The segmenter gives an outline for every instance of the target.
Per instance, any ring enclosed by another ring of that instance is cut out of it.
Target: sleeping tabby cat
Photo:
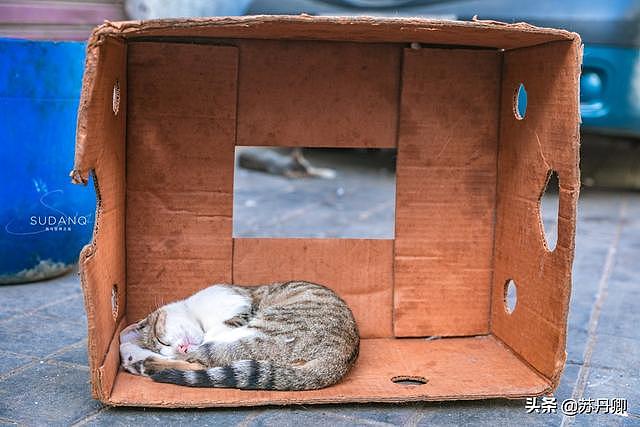
[[[121,358],[123,367],[130,372],[148,376],[157,381],[197,387],[228,387],[244,389],[285,390],[306,390],[327,387],[342,379],[357,359],[359,346],[359,337],[354,317],[345,302],[331,290],[323,286],[303,281],[290,282],[251,287],[227,285],[213,285],[184,300],[165,305],[153,312],[140,322],[125,329],[121,335]]]

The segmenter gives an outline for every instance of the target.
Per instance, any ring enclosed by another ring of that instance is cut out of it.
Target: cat
[[[154,311],[141,321],[125,329],[121,335],[121,358],[123,368],[132,373],[149,376],[155,381],[197,387],[219,387],[264,390],[307,390],[323,388],[335,384],[345,376],[357,359],[360,341],[357,326],[351,310],[339,296],[324,286],[304,281],[291,281],[266,285],[245,287],[230,285],[214,285],[198,292],[187,299],[165,305]]]
[[[276,175],[282,175],[288,178],[303,178],[307,177],[329,179],[334,179],[337,173],[331,169],[314,167],[303,154],[302,148],[298,147],[292,149],[286,148],[287,149],[253,148],[244,147],[239,151],[238,160],[239,166],[244,168],[268,173]]]

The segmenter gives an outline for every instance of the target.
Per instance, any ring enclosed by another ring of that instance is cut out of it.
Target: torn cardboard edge
[[[164,19],[141,21],[106,22],[94,30],[92,37],[97,43],[104,36],[119,36],[126,37],[162,35],[170,35],[191,29],[205,28],[212,31],[208,36],[217,37],[235,37],[250,38],[331,40],[335,41],[402,42],[407,40],[409,34],[416,36],[411,40],[418,43],[439,44],[438,36],[430,33],[449,30],[458,31],[497,31],[503,34],[520,35],[526,33],[541,37],[542,42],[557,40],[571,40],[579,38],[577,34],[565,30],[537,27],[527,23],[506,23],[488,20],[454,21],[404,17],[392,18],[359,16],[355,17],[315,16],[303,15],[260,15],[233,17],[175,19]],[[468,40],[458,35],[460,46],[489,46],[477,40]],[[240,29],[241,35],[224,35]],[[304,33],[298,33],[299,25],[305,28]],[[333,27],[330,32],[325,32],[325,26]],[[364,29],[368,32],[365,36],[358,33]],[[507,40],[504,49],[510,49],[509,44]],[[527,43],[527,47],[538,43]]]

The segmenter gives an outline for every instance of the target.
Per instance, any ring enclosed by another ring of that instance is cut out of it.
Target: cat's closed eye
[[[156,336],[156,339],[159,343],[160,344],[167,347],[170,347],[170,344],[168,344],[162,341],[159,336]]]

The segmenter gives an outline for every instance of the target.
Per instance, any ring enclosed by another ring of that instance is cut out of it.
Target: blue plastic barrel
[[[46,279],[65,273],[72,268],[83,245],[91,239],[96,201],[94,192],[71,184],[68,175],[73,165],[76,118],[85,56],[85,42],[52,42],[0,39],[0,284],[18,283]]]

